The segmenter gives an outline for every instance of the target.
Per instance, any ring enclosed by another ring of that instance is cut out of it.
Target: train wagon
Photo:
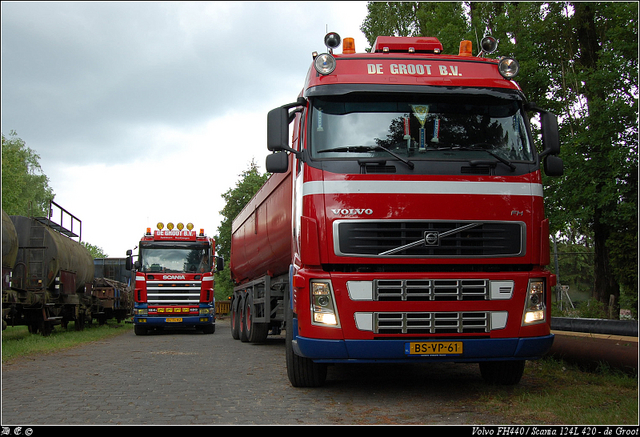
[[[33,218],[21,216],[8,216],[16,234],[15,260],[10,270],[10,282],[3,286],[3,325],[26,325],[32,333],[50,334],[55,325],[67,326],[67,322],[74,321],[76,330],[83,330],[85,322],[91,322],[93,312],[99,312],[98,300],[91,295],[91,285],[94,278],[93,258],[87,249],[78,242],[71,238],[78,237],[73,231],[53,222],[50,218]],[[10,226],[3,221],[3,235]],[[3,246],[3,273],[4,271],[4,250]]]

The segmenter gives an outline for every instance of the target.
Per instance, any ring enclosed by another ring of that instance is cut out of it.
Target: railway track
[[[552,331],[555,335],[554,343],[548,355],[573,363],[593,368],[603,363],[628,373],[637,373],[638,365],[638,321],[625,321],[589,319],[552,318],[551,325]]]

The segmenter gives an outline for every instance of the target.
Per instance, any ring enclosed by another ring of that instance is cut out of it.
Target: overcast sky
[[[266,150],[266,115],[269,110],[296,99],[311,62],[312,51],[325,51],[323,40],[326,29],[355,38],[357,52],[363,52],[368,46],[360,27],[366,15],[366,2],[63,2],[1,2],[2,85],[1,130],[6,137],[12,129],[40,156],[40,163],[59,204],[82,221],[82,240],[102,248],[109,257],[122,257],[135,246],[147,227],[155,228],[157,221],[190,222],[214,236],[221,219],[219,212],[224,206],[221,194],[233,187],[253,159],[264,173]]]

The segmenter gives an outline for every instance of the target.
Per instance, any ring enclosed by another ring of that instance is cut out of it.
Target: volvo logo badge
[[[424,240],[426,245],[429,246],[438,246],[439,244],[439,232],[435,231],[426,231],[424,234]]]

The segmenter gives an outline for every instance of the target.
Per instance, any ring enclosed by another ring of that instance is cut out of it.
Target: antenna
[[[481,51],[480,46],[481,48],[480,44],[479,37],[478,39],[477,27],[474,27],[474,31],[475,31],[477,45],[479,52]]]

